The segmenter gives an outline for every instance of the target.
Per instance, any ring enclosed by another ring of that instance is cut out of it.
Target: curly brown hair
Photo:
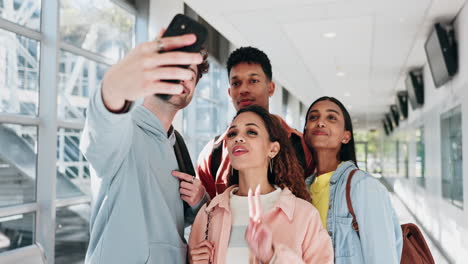
[[[197,65],[197,69],[198,73],[196,83],[202,78],[203,74],[207,73],[209,69],[208,54],[207,50],[204,47],[200,52],[200,55],[201,53],[203,59],[202,63],[201,63]]]
[[[311,200],[311,196],[307,190],[303,176],[303,169],[297,158],[286,131],[282,126],[278,118],[272,115],[266,110],[259,106],[253,105],[239,110],[233,120],[242,113],[251,112],[259,116],[263,121],[269,136],[270,142],[278,142],[280,146],[280,152],[272,159],[273,169],[271,173],[268,169],[268,180],[270,184],[279,186],[282,190],[286,186],[297,197],[310,202]],[[229,185],[239,184],[239,176],[237,170],[233,170],[228,180]]]

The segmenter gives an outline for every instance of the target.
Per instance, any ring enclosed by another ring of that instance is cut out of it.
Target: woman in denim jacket
[[[348,209],[346,199],[346,185],[349,174],[352,170],[357,169],[352,124],[350,115],[341,102],[332,97],[321,97],[312,104],[307,112],[304,134],[304,138],[313,156],[317,166],[316,173],[306,179],[306,185],[311,194],[313,203],[319,211],[323,223],[332,239],[336,264],[344,263],[348,264],[361,263],[373,264],[400,263],[402,248],[402,236],[401,229],[387,190],[380,182],[362,170],[356,172],[351,183],[351,200],[359,227],[359,232],[354,231],[352,227],[352,217]]]

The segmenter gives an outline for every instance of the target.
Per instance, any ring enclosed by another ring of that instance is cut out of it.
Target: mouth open
[[[242,147],[238,146],[236,147],[234,147],[233,151],[232,149],[232,153],[234,156],[238,156],[243,155],[249,152],[248,151],[248,150]]]

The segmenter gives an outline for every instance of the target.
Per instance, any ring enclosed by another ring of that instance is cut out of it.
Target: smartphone
[[[206,27],[189,17],[182,14],[177,14],[170,23],[166,31],[162,37],[169,37],[182,35],[191,33],[196,35],[197,40],[194,44],[170,51],[196,52],[200,52],[207,38],[208,34]]]
[[[185,15],[181,14],[177,14],[172,20],[169,25],[163,36],[164,37],[170,37],[182,35],[191,33],[196,35],[196,41],[194,44],[176,49],[172,50],[164,51],[161,52],[177,51],[190,52],[200,52],[206,41],[208,34],[206,27],[189,17]],[[180,80],[165,80],[163,81],[174,83],[180,83]],[[178,67],[187,68],[190,66],[188,65],[178,65]]]

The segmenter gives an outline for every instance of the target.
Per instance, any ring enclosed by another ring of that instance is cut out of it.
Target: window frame
[[[455,175],[451,173],[450,175],[450,190],[449,194],[444,193],[444,180],[446,180],[446,177],[444,177],[444,173],[453,169],[452,164],[453,164],[452,155],[450,155],[450,151],[447,146],[454,142],[451,141],[451,130],[447,130],[447,127],[442,124],[445,120],[454,118],[456,115],[460,115],[460,121],[461,121],[459,125],[461,130],[463,129],[462,123],[463,119],[462,105],[458,105],[440,114],[440,132],[441,141],[440,139],[441,149],[441,195],[442,199],[448,202],[455,207],[462,210],[464,209],[463,167],[463,149],[461,150],[462,154],[461,163],[461,170],[462,178],[461,176],[462,183],[455,182]],[[461,201],[454,198],[453,192],[454,186],[461,186]],[[461,145],[463,145],[463,133],[461,133]],[[448,139],[449,144],[445,144],[446,141],[443,139]],[[452,124],[452,120],[447,120],[450,122],[449,126],[453,125]],[[443,133],[447,132],[448,134]],[[447,166],[448,168],[444,167]]]
[[[41,252],[50,264],[55,262],[55,251],[56,221],[55,217],[57,209],[80,204],[87,204],[91,203],[91,197],[85,195],[63,199],[57,199],[56,193],[57,177],[57,147],[59,129],[72,129],[83,130],[85,121],[73,121],[60,119],[57,112],[58,106],[59,61],[62,50],[109,67],[116,62],[95,53],[79,48],[61,41],[60,36],[60,0],[41,0],[40,32],[29,28],[0,17],[0,29],[14,33],[39,42],[39,62],[38,111],[36,116],[29,116],[18,114],[0,113],[0,124],[10,124],[32,126],[37,128],[36,201],[17,205],[7,206],[0,208],[0,217],[4,217],[22,214],[35,213],[34,232],[34,245],[15,249],[0,253],[0,261],[32,260],[39,256],[33,252]],[[134,35],[133,46],[148,39],[149,0],[135,1],[135,6],[124,0],[109,0],[113,3],[135,16]]]

